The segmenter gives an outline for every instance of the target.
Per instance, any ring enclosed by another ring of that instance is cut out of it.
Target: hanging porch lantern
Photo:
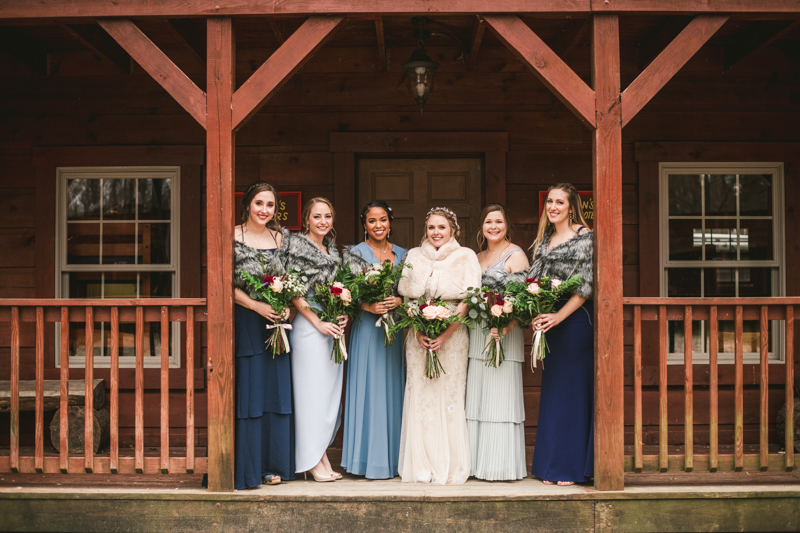
[[[428,56],[424,48],[424,40],[431,36],[431,32],[424,26],[429,20],[424,17],[415,17],[411,22],[418,27],[414,29],[414,36],[418,43],[418,47],[412,54],[410,60],[402,65],[405,75],[407,88],[420,107],[420,112],[422,115],[425,102],[434,86],[434,74],[439,65]]]

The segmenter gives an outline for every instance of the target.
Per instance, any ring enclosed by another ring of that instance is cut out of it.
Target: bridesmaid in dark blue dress
[[[244,194],[242,224],[235,229],[235,384],[235,412],[234,487],[238,490],[295,479],[295,462],[294,423],[292,411],[292,381],[289,354],[283,353],[274,356],[265,349],[265,343],[276,330],[267,330],[266,326],[282,318],[267,304],[252,300],[238,271],[242,270],[259,277],[283,273],[275,253],[289,234],[275,223],[274,215],[280,196],[270,184],[256,181]]]
[[[580,196],[571,184],[563,183],[550,187],[534,245],[532,266],[528,273],[529,278],[554,277],[563,280],[577,274],[581,276],[581,285],[569,298],[559,301],[554,312],[537,316],[533,327],[546,332],[549,351],[544,361],[535,448],[531,473],[543,480],[545,484],[571,485],[577,482],[585,482],[593,477],[594,450],[593,435],[594,362],[592,289],[593,233],[587,228],[581,209]]]

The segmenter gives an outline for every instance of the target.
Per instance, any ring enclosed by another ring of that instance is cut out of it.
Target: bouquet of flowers
[[[450,324],[457,322],[469,326],[467,319],[451,312],[442,301],[437,299],[427,300],[421,298],[416,301],[411,301],[401,306],[407,313],[395,325],[392,331],[396,332],[410,326],[416,332],[420,332],[427,337],[436,338],[440,336]],[[425,376],[430,379],[438,378],[442,372],[446,373],[435,351],[428,349],[426,353]]]
[[[312,308],[322,321],[338,323],[337,317],[342,316],[354,317],[358,314],[357,299],[357,288],[353,281],[353,276],[345,270],[338,270],[333,282],[324,284],[317,284],[314,289],[315,295],[309,299],[320,305],[322,309],[318,310]],[[336,364],[340,364],[348,358],[344,336],[335,336],[331,358]]]
[[[511,298],[526,323],[530,322],[539,315],[552,312],[557,301],[580,286],[581,280],[580,275],[574,275],[565,280],[545,276],[540,279],[530,278],[523,282],[510,282],[506,288],[506,296]],[[537,329],[534,333],[533,345],[531,353],[532,357],[532,370],[536,368],[536,362],[544,359],[549,349],[546,342],[544,332]]]
[[[402,273],[404,266],[399,264],[394,266],[388,261],[381,264],[375,264],[356,275],[354,282],[358,289],[361,301],[370,304],[381,302],[392,295],[393,289],[402,277]],[[381,315],[374,325],[384,330],[384,345],[389,346],[393,345],[394,336],[393,329],[396,323],[392,312],[388,312]]]
[[[513,303],[513,296],[492,291],[486,287],[468,289],[466,298],[462,301],[469,307],[468,316],[477,323],[480,318],[484,324],[483,329],[487,336],[484,352],[486,356],[484,361],[486,366],[498,368],[505,358],[502,342],[503,331],[513,320],[517,319]],[[490,332],[492,328],[497,328],[499,339],[494,339]]]
[[[260,278],[240,269],[239,273],[248,286],[250,299],[265,302],[271,306],[274,312],[283,316],[291,303],[292,299],[304,293],[304,283],[308,280],[299,273],[289,272],[281,276],[266,276]],[[292,329],[291,324],[283,322],[266,325],[267,330],[277,329],[266,342],[267,346],[272,348],[273,359],[278,353],[289,352],[290,348],[286,331]]]

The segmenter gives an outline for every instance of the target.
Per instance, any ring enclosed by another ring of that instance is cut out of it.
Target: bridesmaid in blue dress
[[[283,273],[275,252],[286,242],[287,232],[279,227],[274,218],[279,195],[272,186],[264,182],[256,182],[248,188],[244,196],[242,223],[235,228],[235,402],[236,418],[235,423],[234,486],[238,490],[295,479],[295,453],[290,356],[284,352],[275,356],[265,350],[265,343],[274,330],[266,330],[267,324],[282,319],[268,304],[250,299],[248,288],[238,272],[242,270],[258,277]]]
[[[375,325],[381,315],[392,310],[402,303],[402,298],[391,296],[384,301],[371,304],[362,303],[360,315],[351,328],[346,390],[342,467],[349,473],[364,476],[370,479],[388,479],[397,476],[405,380],[403,359],[404,345],[402,335],[397,334],[392,346],[384,346],[383,329]],[[356,258],[345,257],[347,262],[362,267],[390,262],[394,265],[402,261],[405,254],[404,249],[387,241],[391,232],[392,210],[384,201],[374,201],[365,206],[361,214],[361,222],[365,231],[365,241],[350,249],[345,253]]]
[[[594,367],[592,285],[593,233],[587,228],[581,209],[580,196],[571,184],[563,183],[550,187],[534,245],[532,266],[528,273],[528,278],[554,277],[562,280],[579,273],[583,281],[572,296],[557,303],[555,312],[538,316],[533,327],[547,333],[547,342],[550,350],[543,364],[541,394],[535,448],[531,473],[547,484],[569,485],[588,481],[593,477],[594,449],[593,427]]]

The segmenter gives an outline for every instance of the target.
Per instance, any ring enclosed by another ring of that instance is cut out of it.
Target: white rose
[[[509,301],[505,301],[502,308],[504,314],[510,314],[513,310],[513,306],[511,302]]]
[[[339,282],[334,282],[332,285],[332,286],[337,288],[344,289],[345,287],[343,283]]]
[[[562,282],[561,280],[556,278],[552,278],[551,283],[551,287],[554,289],[558,288],[561,284]]]
[[[451,313],[447,307],[443,306],[438,306],[436,307],[437,313],[437,318],[441,319],[441,320],[449,318],[451,315]]]
[[[499,305],[496,304],[491,307],[491,314],[496,317],[500,317],[503,313],[503,307]]]
[[[422,308],[422,313],[425,318],[429,320],[435,320],[438,316],[438,308],[435,306],[429,305],[423,309]]]
[[[540,290],[538,283],[534,282],[533,282],[528,285],[527,290],[530,294],[535,295],[539,294]]]
[[[283,289],[283,283],[279,278],[275,278],[271,284],[270,285],[270,286],[273,291],[277,293],[281,293]]]
[[[342,288],[342,292],[340,296],[341,298],[344,302],[349,304],[352,300],[352,296],[350,291],[346,288]]]

